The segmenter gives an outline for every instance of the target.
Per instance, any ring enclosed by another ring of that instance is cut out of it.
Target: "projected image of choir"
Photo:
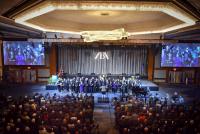
[[[200,45],[190,44],[178,44],[176,45],[164,45],[162,49],[161,61],[161,65],[163,66],[172,67],[199,67],[200,65]]]
[[[44,65],[44,46],[43,48],[42,43],[34,43],[22,41],[17,41],[19,42],[4,42],[4,48],[3,46],[4,54],[4,64],[7,65]]]

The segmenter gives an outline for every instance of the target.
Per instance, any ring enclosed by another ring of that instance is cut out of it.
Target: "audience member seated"
[[[175,91],[172,97],[171,96],[172,100],[172,103],[175,104],[179,104],[184,103],[184,98],[176,92]]]

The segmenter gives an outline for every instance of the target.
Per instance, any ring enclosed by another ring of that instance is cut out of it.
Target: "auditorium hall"
[[[0,115],[0,134],[200,134],[200,0],[194,0],[0,0]]]

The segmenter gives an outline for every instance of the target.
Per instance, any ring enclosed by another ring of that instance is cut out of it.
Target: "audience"
[[[5,134],[91,134],[94,130],[96,128],[94,124],[93,119],[94,100],[93,96],[80,96],[80,97],[72,95],[73,96],[60,96],[55,93],[52,97],[48,94],[44,95],[38,94],[33,95],[35,96],[26,96],[15,99],[9,95],[8,97],[1,95],[0,98],[0,104],[1,108],[0,117],[0,133]]]
[[[48,93],[44,95],[36,93],[32,96],[27,96],[16,98],[9,96],[0,95],[0,134],[98,134],[98,125],[95,124],[93,120],[94,101],[94,97],[80,94],[80,96],[70,95],[62,96],[55,94],[52,96]],[[200,134],[200,103],[194,102],[190,105],[188,105],[181,103],[172,103],[168,97],[164,98],[160,98],[156,95],[147,99],[140,97],[136,97],[132,95],[124,99],[113,98],[113,104],[115,108],[115,123],[118,130],[120,134],[146,134],[144,133],[153,134],[176,134],[189,134],[187,133],[196,134]],[[180,97],[176,92],[171,99],[172,100],[176,99]]]
[[[116,125],[119,130],[120,134],[142,134],[146,133],[159,134],[200,134],[200,103],[195,102],[191,105],[177,104],[167,104],[165,100],[163,101],[153,98],[149,99],[145,104],[145,101],[132,96],[130,97],[129,97],[127,101],[122,100],[115,102],[115,113]]]

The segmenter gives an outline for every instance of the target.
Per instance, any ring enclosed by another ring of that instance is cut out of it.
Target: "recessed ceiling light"
[[[101,16],[109,16],[109,13],[107,12],[103,12],[102,11]]]

